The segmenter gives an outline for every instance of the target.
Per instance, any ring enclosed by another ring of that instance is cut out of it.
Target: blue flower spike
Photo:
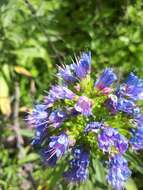
[[[52,85],[45,97],[43,102],[36,105],[26,118],[26,124],[36,131],[32,143],[34,148],[38,147],[43,164],[49,167],[55,167],[59,164],[61,159],[70,164],[67,170],[64,172],[63,177],[67,183],[74,183],[78,184],[84,182],[88,179],[91,160],[92,156],[105,161],[107,164],[107,174],[106,178],[108,183],[116,190],[123,190],[125,183],[131,175],[131,170],[129,169],[128,162],[125,158],[125,154],[128,154],[128,150],[135,153],[138,151],[143,150],[143,115],[141,106],[138,102],[143,99],[143,80],[138,78],[134,73],[130,73],[125,83],[119,84],[117,76],[112,68],[106,68],[96,80],[92,78],[91,57],[91,52],[84,52],[69,65],[58,66],[58,71],[57,75],[60,80],[60,86],[59,83]]]

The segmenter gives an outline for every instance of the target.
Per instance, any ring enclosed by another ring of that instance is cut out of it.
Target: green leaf
[[[125,186],[126,190],[138,190],[138,189],[133,179],[131,178],[126,182]]]
[[[20,132],[22,136],[29,137],[29,138],[33,137],[33,131],[26,129],[21,129]]]
[[[25,157],[18,161],[20,162],[17,163],[21,164],[24,164],[28,162],[32,162],[38,159],[39,158],[38,154],[34,153],[30,153],[30,154],[25,156]]]
[[[106,183],[105,178],[105,173],[104,168],[100,161],[98,160],[95,161],[96,177],[97,181],[104,184]]]

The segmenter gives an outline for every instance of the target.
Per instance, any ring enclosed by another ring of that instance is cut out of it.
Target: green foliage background
[[[77,189],[82,190],[86,189],[93,190],[101,190],[107,189],[107,185],[105,181],[105,173],[104,168],[96,157],[92,160],[90,178],[88,182],[77,187],[67,185],[60,176],[65,166],[63,159],[57,168],[51,169],[45,169],[41,164],[37,154],[32,149],[30,145],[31,139],[33,135],[33,131],[27,128],[23,120],[26,111],[28,111],[38,99],[40,101],[45,92],[43,91],[49,89],[50,84],[55,82],[56,65],[71,62],[71,57],[84,50],[91,50],[92,54],[92,71],[93,77],[105,67],[114,67],[121,81],[130,71],[133,71],[143,78],[143,4],[142,0],[88,0],[78,0],[74,1],[68,0],[0,0],[0,85],[0,110],[1,108],[0,123],[0,189],[9,190],[48,190]],[[126,185],[126,190],[143,190],[143,155],[141,151],[137,156],[131,155],[127,156],[131,163],[131,167],[133,170],[133,176]]]

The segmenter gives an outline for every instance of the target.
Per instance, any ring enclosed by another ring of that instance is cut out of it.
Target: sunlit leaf
[[[32,77],[32,75],[28,70],[23,67],[19,66],[15,66],[14,68],[17,73],[20,74],[24,75],[28,77]]]
[[[9,116],[11,113],[11,108],[9,94],[9,88],[5,80],[1,75],[0,77],[0,109],[3,114]]]

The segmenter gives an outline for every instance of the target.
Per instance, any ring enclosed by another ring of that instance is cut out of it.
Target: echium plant
[[[107,167],[107,181],[114,189],[121,190],[124,186],[124,184],[131,174],[125,155],[129,149],[136,152],[143,149],[143,116],[138,102],[143,99],[143,80],[139,79],[135,74],[130,73],[127,79],[123,84],[119,84],[117,77],[112,68],[106,68],[101,75],[95,81],[91,76],[91,52],[83,53],[81,56],[75,59],[71,65],[63,65],[58,68],[58,73],[57,75],[62,85],[53,85],[44,99],[43,103],[37,104],[30,115],[27,118],[28,124],[33,125],[35,129],[35,136],[32,142],[32,146],[40,148],[40,155],[45,165],[54,167],[60,159],[66,154],[68,155],[72,154],[72,160],[70,160],[69,169],[62,176],[69,182],[78,183],[84,181],[88,178],[88,168],[90,164],[90,159],[93,154],[97,155],[102,160],[106,158],[105,163]]]

